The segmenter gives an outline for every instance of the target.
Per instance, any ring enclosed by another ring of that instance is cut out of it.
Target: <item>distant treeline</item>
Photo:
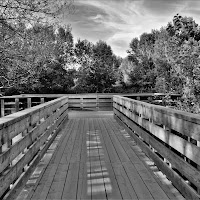
[[[183,94],[183,98],[180,104],[180,109],[198,113],[199,112],[200,70],[200,28],[191,17],[183,17],[177,14],[165,27],[161,27],[160,30],[152,30],[151,33],[144,33],[138,38],[133,38],[130,42],[130,47],[127,51],[127,57],[123,59],[114,55],[110,46],[105,42],[101,40],[94,44],[86,40],[79,40],[74,43],[71,26],[65,26],[35,21],[31,26],[23,21],[16,21],[12,22],[7,19],[0,20],[0,68],[1,72],[0,85],[11,89],[7,90],[7,95],[22,93],[92,93],[97,92],[101,93],[106,92],[151,92],[178,93]]]

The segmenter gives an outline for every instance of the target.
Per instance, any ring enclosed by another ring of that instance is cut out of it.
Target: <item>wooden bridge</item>
[[[200,177],[199,169],[200,159],[199,153],[200,123],[200,118],[196,115],[178,111],[149,103],[146,101],[152,101],[153,94],[137,94],[126,97],[111,94],[109,95],[81,95],[53,96],[49,95],[43,96],[20,96],[1,98],[1,114],[6,115],[0,118],[0,145],[1,149],[0,160],[0,195],[2,199],[129,199],[199,199]],[[6,105],[12,105],[10,112],[6,111]]]

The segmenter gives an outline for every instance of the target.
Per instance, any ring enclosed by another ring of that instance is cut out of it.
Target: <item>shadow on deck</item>
[[[30,178],[23,189],[15,199],[19,200],[26,199],[55,199],[53,200],[62,199],[149,199],[184,199],[181,194],[177,191],[161,172],[157,168],[154,164],[141,150],[136,144],[123,127],[118,124],[113,117],[113,112],[103,111],[96,112],[90,111],[70,111],[69,115],[69,119],[50,147]]]

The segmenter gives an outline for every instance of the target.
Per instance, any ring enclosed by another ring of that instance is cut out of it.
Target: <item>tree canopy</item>
[[[0,81],[1,85],[12,87],[12,91],[20,93],[70,93],[103,92],[162,92],[169,93],[174,92],[183,94],[183,99],[180,105],[181,109],[186,110],[188,109],[193,112],[199,112],[200,98],[200,26],[190,17],[183,17],[177,14],[165,27],[161,27],[160,30],[153,30],[149,33],[143,33],[139,38],[135,37],[130,42],[127,58],[123,59],[114,55],[111,46],[104,41],[100,40],[94,44],[86,39],[74,41],[71,26],[55,24],[46,19],[60,15],[62,9],[71,6],[70,0],[57,1],[52,8],[53,0],[32,1],[26,0],[20,1],[14,0],[0,1],[0,66],[1,74]]]
[[[133,38],[130,44],[130,48],[128,51],[128,59],[133,68],[129,70],[128,76],[131,83],[129,87],[136,92],[174,92],[183,94],[183,101],[180,108],[186,111],[188,107],[191,112],[199,112],[200,94],[199,78],[200,60],[200,26],[190,17],[183,17],[178,14],[174,16],[173,21],[168,23],[166,27],[163,27],[159,30],[154,30],[150,33],[144,33],[138,38]]]

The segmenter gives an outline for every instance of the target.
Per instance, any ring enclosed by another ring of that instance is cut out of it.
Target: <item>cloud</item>
[[[200,15],[200,2],[196,0],[192,1],[193,0],[74,0],[75,14],[71,15],[67,18],[65,23],[71,23],[73,31],[75,38],[87,39],[92,42],[95,42],[99,40],[105,40],[112,48],[115,54],[124,56],[126,55],[126,51],[129,47],[129,44],[134,37],[138,37],[144,32],[149,32],[153,29],[160,29],[162,26],[166,26],[168,22],[172,21],[174,15],[178,13],[184,16],[187,15],[187,16],[196,17],[195,20],[197,23]]]
[[[115,54],[116,51],[118,55],[122,57],[128,56],[127,55],[126,51],[127,51],[129,47],[129,44],[134,36],[134,32],[128,32],[130,33],[125,32],[121,31],[123,32],[116,33],[111,37],[107,40],[107,42],[112,48]]]
[[[102,16],[104,15],[98,14],[94,17],[90,17],[90,19],[92,19],[94,21],[100,22],[101,23],[104,17]]]
[[[136,35],[138,30],[141,34],[143,32],[141,31],[140,21],[135,20],[143,14],[138,11],[140,11],[139,6],[142,3],[139,1],[122,0],[114,1],[103,1],[91,0],[89,1],[86,0],[77,2],[82,6],[85,7],[91,12],[91,10],[96,10],[96,16],[92,15],[85,20],[91,24],[96,24],[90,34],[94,34],[99,36],[98,40],[99,39],[105,39],[106,37],[106,42],[111,45],[115,53],[120,49],[119,44],[123,45],[123,48],[121,48],[124,52],[125,55],[126,53],[125,47],[127,50],[129,45],[130,40],[134,37],[134,32]],[[79,29],[82,24],[79,20]],[[94,36],[90,36],[94,39]]]
[[[172,14],[173,13],[177,13],[175,12],[179,11],[187,5],[187,2],[183,0],[143,0],[142,8],[141,8],[144,12],[145,15],[152,16],[157,16],[155,17],[163,16],[167,16]]]
[[[180,13],[181,14],[184,16],[189,16],[195,18],[195,22],[196,20],[200,25],[200,19],[199,21],[200,15],[200,1],[190,1],[192,2],[188,2],[186,7],[183,9],[182,10]]]

